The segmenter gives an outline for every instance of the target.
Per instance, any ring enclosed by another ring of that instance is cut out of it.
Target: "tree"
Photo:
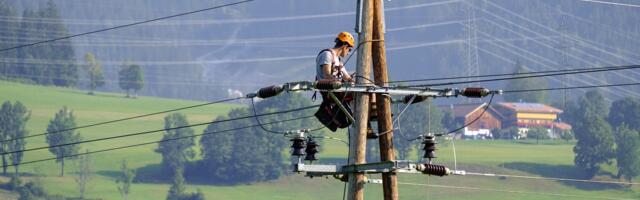
[[[513,126],[505,129],[500,129],[494,132],[493,130],[492,132],[494,139],[499,139],[499,138],[512,140],[519,139],[520,135],[520,131],[518,127]]]
[[[56,155],[56,162],[61,163],[61,171],[60,176],[64,176],[64,162],[70,155],[77,154],[79,150],[79,144],[60,146],[64,144],[77,142],[81,141],[81,135],[74,130],[68,130],[76,127],[75,118],[72,111],[67,108],[68,107],[64,107],[59,111],[58,111],[54,117],[50,122],[46,131],[52,134],[46,135],[46,140],[49,145],[49,150],[52,154]],[[75,159],[75,157],[71,157],[70,159]]]
[[[119,75],[119,84],[120,88],[126,91],[127,97],[131,97],[130,92],[132,89],[134,92],[134,97],[136,96],[138,91],[142,89],[144,85],[144,78],[143,73],[139,65],[131,64],[132,65],[127,64],[123,65],[118,73]]]
[[[185,195],[185,180],[183,176],[182,169],[182,168],[178,169],[177,169],[173,176],[173,181],[167,195],[167,200],[182,200]]]
[[[2,152],[3,169],[3,173],[6,174],[7,164],[6,156],[8,156],[14,166],[16,175],[19,173],[18,166],[21,162],[24,153],[20,150],[24,150],[26,143],[24,139],[28,134],[26,128],[26,124],[30,117],[30,113],[24,105],[20,102],[16,102],[15,105],[8,101],[3,103],[0,109],[0,139],[5,140],[0,146],[0,152]],[[3,152],[16,152],[11,154],[6,154]]]
[[[574,162],[577,167],[585,171],[588,177],[593,177],[599,169],[599,164],[606,163],[614,156],[614,139],[611,128],[605,119],[608,114],[608,109],[605,103],[604,98],[596,89],[588,92],[579,101],[576,121],[574,126],[574,132],[577,143],[573,150],[575,154]]]
[[[187,161],[195,156],[193,148],[195,145],[194,137],[190,137],[190,138],[174,140],[166,142],[160,143],[155,151],[162,154],[162,165],[166,172],[170,174],[184,171],[184,165]],[[164,119],[165,123],[164,128],[166,129],[162,140],[166,140],[176,138],[194,136],[194,131],[190,128],[184,128],[172,129],[172,128],[188,126],[189,124],[185,115],[178,113],[168,114]]]
[[[141,67],[138,65],[132,65],[130,71],[132,77],[129,81],[131,82],[131,89],[134,90],[134,98],[137,97],[137,93],[143,88],[144,84],[143,79],[144,81],[143,73]]]
[[[564,140],[565,140],[566,143],[568,143],[570,139],[571,140],[574,139],[574,135],[572,131],[570,130],[563,130],[561,131],[560,132],[560,138]]]
[[[530,127],[527,133],[527,138],[532,139],[536,139],[536,143],[538,144],[540,139],[547,139],[551,138],[549,137],[547,128],[539,126],[535,126],[537,127]]]
[[[16,66],[12,73],[15,77],[26,77],[36,83],[44,85],[53,85],[67,87],[72,87],[76,85],[78,78],[78,67],[75,63],[75,53],[70,39],[63,39],[55,42],[38,45],[38,48],[24,48],[18,49],[16,54],[19,60],[50,60],[63,61],[60,63],[46,63],[46,65],[30,63],[21,63]],[[65,23],[50,23],[53,22],[61,22],[61,16],[58,7],[53,1],[49,0],[36,11],[27,8],[23,13],[20,28],[24,30],[47,30],[35,32],[27,31],[22,31],[18,33],[17,41],[24,41],[34,37],[46,39],[58,38],[62,35],[69,35]]]
[[[546,80],[542,78],[524,78],[522,79],[513,79],[508,81],[505,85],[505,90],[521,90],[541,88],[546,88],[548,84]],[[542,91],[540,92],[532,92],[512,93],[508,93],[503,95],[505,101],[514,102],[523,102],[544,103],[547,98],[547,91]],[[517,60],[515,73],[524,73],[528,72],[525,68],[523,64],[518,61]]]
[[[640,130],[640,101],[628,97],[623,99],[617,100],[612,103],[610,111],[607,119],[610,124],[614,127],[620,127],[622,124],[626,124],[630,129],[635,130]]]
[[[117,188],[124,200],[128,200],[127,199],[128,196],[131,191],[131,185],[135,176],[135,170],[131,169],[128,168],[127,163],[124,159],[121,165],[121,172],[117,178],[116,180]]]
[[[200,170],[193,176],[201,176],[202,172],[206,173],[208,179],[220,183],[243,183],[276,179],[284,174],[287,166],[283,164],[285,159],[282,153],[291,145],[287,141],[282,139],[281,135],[267,132],[259,128],[249,128],[213,134],[203,135],[200,140],[201,153],[202,159],[199,163]],[[275,116],[266,116],[260,117],[260,122],[264,124],[266,129],[277,132],[305,128],[312,128],[323,127],[315,119],[307,118],[293,121],[274,124],[265,124],[270,122],[313,116],[314,109],[305,111],[288,113]],[[310,100],[302,95],[292,93],[281,95],[256,103],[256,110],[258,114],[307,106],[311,104]],[[250,126],[256,124],[255,118],[212,124],[207,127],[204,133],[213,133],[239,127]],[[239,108],[231,110],[225,117],[218,117],[217,120],[249,116],[253,115],[253,110],[249,108]],[[319,135],[323,133],[319,131],[313,133]]]
[[[207,174],[219,180],[228,180],[234,178],[227,164],[232,160],[233,145],[234,137],[232,134],[212,134],[210,135],[203,135],[200,139],[201,158],[202,156],[201,164],[208,167],[203,167]],[[226,130],[231,128],[228,123],[215,123],[207,126],[203,133],[208,133],[222,130]],[[228,119],[228,117],[220,116],[215,119],[215,121],[220,121]]]
[[[28,135],[28,131],[26,129],[26,124],[30,117],[31,113],[27,109],[22,103],[18,101],[14,104],[11,112],[12,119],[10,124],[11,128],[7,138],[12,140],[5,143],[9,152],[16,152],[11,154],[10,155],[10,159],[14,168],[16,176],[20,175],[19,174],[19,166],[22,160],[24,154],[23,150],[25,149],[26,143],[24,138]]]
[[[102,70],[100,64],[92,53],[88,53],[85,55],[85,59],[87,63],[87,64],[85,68],[85,71],[86,69],[89,80],[89,87],[90,89],[89,94],[92,95],[94,94],[94,90],[98,87],[102,87],[105,83]]]
[[[79,196],[80,194],[80,199],[84,199],[87,187],[89,183],[93,177],[93,164],[88,150],[87,149],[87,154],[81,155],[77,161],[77,167],[79,170],[77,177],[75,177],[75,180],[78,186]]]
[[[0,20],[0,26],[3,30],[0,34],[4,41],[0,44],[0,49],[11,48],[17,39],[19,23],[14,20]],[[4,19],[17,19],[18,17],[14,7],[9,4],[8,1],[0,0],[0,17]],[[0,76],[10,77],[15,74],[15,68],[8,63],[0,63]],[[0,54],[0,59],[12,59],[16,58],[16,51],[7,51]]]
[[[4,140],[8,140],[9,132],[11,132],[12,110],[12,106],[11,102],[7,101],[2,104],[2,106],[0,109],[0,139]],[[7,164],[6,156],[5,152],[7,152],[7,146],[5,143],[1,143],[3,144],[0,144],[0,151],[2,154],[3,174],[6,174]]]
[[[616,142],[617,146],[616,151],[616,158],[618,171],[617,178],[623,178],[630,182],[636,176],[640,175],[640,134],[636,131],[630,129],[626,124],[622,124],[621,126],[617,128],[616,135]]]

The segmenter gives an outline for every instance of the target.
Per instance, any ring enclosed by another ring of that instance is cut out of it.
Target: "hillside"
[[[445,177],[429,177],[422,175],[401,175],[399,180],[403,184],[400,188],[401,199],[546,199],[595,199],[599,198],[622,199],[640,199],[640,189],[637,185],[633,187],[625,187],[613,185],[510,178],[465,176]],[[55,112],[62,106],[67,106],[74,110],[79,125],[94,123],[200,103],[200,102],[144,97],[133,99],[123,98],[123,94],[107,93],[99,93],[95,96],[85,95],[86,91],[28,85],[0,81],[0,103],[7,100],[23,102],[33,113],[27,127],[31,134],[42,133]],[[458,168],[474,172],[565,178],[580,178],[573,166],[572,143],[549,141],[539,145],[525,141],[521,142],[501,141],[456,141]],[[190,185],[188,190],[200,189],[208,199],[342,199],[343,184],[337,180],[320,178],[309,179],[297,174],[292,174],[271,182],[232,186]],[[94,169],[96,174],[87,193],[89,198],[120,199],[112,177],[119,169],[120,161],[125,159],[141,173],[160,162],[160,155],[152,151],[157,145],[147,146],[94,154]],[[26,175],[28,180],[34,180],[33,173],[42,174],[41,180],[48,192],[68,196],[77,196],[76,185],[73,179],[75,167],[67,167],[68,176],[58,177],[59,165],[52,161],[21,166],[21,171],[32,175]],[[83,138],[88,139],[162,128],[162,115],[95,127],[80,130]],[[211,121],[214,117],[241,105],[235,104],[220,104],[183,111],[191,123]],[[169,185],[161,183],[135,183],[132,188],[132,193],[129,199],[137,200],[150,199],[164,199]],[[83,149],[95,150],[161,139],[161,133],[118,140],[112,140],[81,145]],[[327,140],[319,157],[324,163],[346,158],[346,148],[344,144]],[[436,162],[453,166],[452,146],[449,141],[441,141]],[[366,191],[367,198],[380,199],[382,186],[369,184]],[[25,153],[25,161],[51,157],[47,150]],[[45,145],[43,137],[36,137],[28,140],[27,149]],[[607,174],[601,174],[597,179],[610,180]],[[335,133],[329,136],[344,138],[344,133]],[[433,185],[428,188],[415,183]],[[200,133],[203,127],[198,127],[195,133]]]
[[[145,71],[146,83],[142,93],[146,95],[195,99],[224,98],[229,90],[237,90],[246,93],[268,84],[313,79],[313,59],[321,49],[331,47],[335,33],[353,30],[355,18],[355,1],[328,0],[322,1],[277,0],[273,1],[257,1],[232,7],[72,39],[77,63],[84,63],[84,55],[88,52],[94,53],[103,66],[107,84],[100,91],[118,91],[117,72],[124,62],[140,64]],[[576,1],[541,0],[537,1],[511,0],[476,1],[447,0],[385,1],[389,71],[391,80],[446,77],[466,75],[468,66],[468,16],[469,1],[476,15],[479,74],[509,73],[515,70],[514,62],[520,61],[530,72],[562,68],[585,68],[599,66],[637,64],[640,60],[636,53],[639,49],[638,36],[640,13],[634,8],[612,6]],[[232,1],[193,0],[188,2],[166,0],[142,1],[115,0],[105,1],[53,0],[59,9],[62,23],[74,34],[210,7]],[[616,72],[569,76],[566,85],[573,86],[597,83],[637,80],[639,73]],[[26,8],[35,9],[43,6],[48,0],[24,0],[20,1],[8,1],[18,16]],[[18,30],[28,36],[20,41],[37,41],[43,39],[38,29]],[[607,95],[615,99],[625,92],[618,88],[607,88]],[[60,60],[27,60],[18,63],[54,63]],[[560,78],[547,78],[550,87],[561,85]],[[503,87],[503,82],[483,84],[492,87]],[[355,62],[351,61],[346,67],[352,72],[355,68]],[[81,81],[79,87],[87,87],[86,81]],[[640,91],[637,86],[628,90]]]

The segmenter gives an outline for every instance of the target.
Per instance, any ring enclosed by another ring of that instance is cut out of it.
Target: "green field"
[[[403,175],[399,177],[401,199],[625,199],[640,199],[640,186],[585,183],[531,179],[470,176],[430,177],[423,175]],[[44,133],[47,123],[63,105],[74,110],[78,126],[196,104],[201,102],[145,97],[134,99],[123,98],[122,94],[99,93],[94,96],[86,95],[86,92],[62,88],[36,86],[0,81],[0,102],[21,100],[31,111],[33,115],[27,126],[31,134]],[[455,141],[458,168],[472,172],[562,178],[580,178],[580,173],[573,168],[573,144],[559,141],[546,141],[538,145],[529,141]],[[344,184],[332,178],[306,178],[299,174],[292,174],[275,181],[234,186],[189,185],[189,190],[200,189],[208,199],[341,199]],[[127,160],[130,166],[139,168],[160,163],[160,155],[152,151],[157,145],[146,146],[93,154],[95,176],[87,193],[89,198],[121,199],[111,176],[118,171],[121,160]],[[74,177],[75,168],[72,164],[66,166],[66,177],[58,177],[60,166],[52,161],[21,166],[21,172],[42,175],[41,180],[49,193],[67,196],[78,196]],[[160,115],[80,130],[82,138],[89,139],[162,128],[164,115]],[[182,111],[192,123],[207,122],[241,104],[218,104]],[[162,132],[140,136],[83,144],[81,149],[95,150],[157,140],[161,138]],[[132,193],[129,199],[164,199],[169,188],[168,184],[137,183],[132,186]],[[329,140],[324,142],[323,151],[318,155],[320,159],[341,159],[346,157],[347,147],[342,143]],[[436,162],[445,164],[453,168],[452,144],[448,141],[441,141]],[[366,199],[382,199],[381,185],[369,184],[366,188]],[[23,160],[27,161],[53,157],[47,150],[27,152]],[[27,139],[27,149],[45,145],[44,136]],[[594,179],[611,181],[610,174],[615,174],[615,167],[603,166],[606,170]],[[2,199],[14,199],[15,195],[1,190]],[[345,133],[331,133],[333,137],[345,138]],[[197,127],[195,132],[200,133],[204,127]],[[29,180],[35,177],[27,176]]]

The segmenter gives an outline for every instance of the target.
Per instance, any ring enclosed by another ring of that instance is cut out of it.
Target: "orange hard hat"
[[[353,36],[348,32],[340,32],[337,37],[336,40],[347,43],[348,44],[352,47],[354,47],[354,45],[355,41]]]

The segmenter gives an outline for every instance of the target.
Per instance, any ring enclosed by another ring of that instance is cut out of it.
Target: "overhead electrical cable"
[[[245,23],[268,22],[278,22],[315,19],[337,17],[341,17],[355,15],[355,12],[351,11],[349,12],[343,12],[327,13],[306,15],[290,16],[261,17],[257,18],[231,19],[192,19],[176,21],[167,20],[160,23],[155,23],[152,25],[167,25],[171,26],[176,25],[195,25],[228,24]],[[136,21],[128,20],[110,20],[106,24],[104,20],[94,19],[60,19],[60,20],[48,18],[18,17],[12,17],[0,16],[0,22],[19,22],[42,23],[50,23],[57,24],[61,23],[75,25],[110,25],[109,23],[133,23]],[[432,2],[396,7],[385,8],[385,11],[396,11],[445,5],[459,2],[462,0],[447,0],[445,1]]]
[[[463,84],[473,82],[484,82],[519,79],[539,77],[552,76],[571,74],[588,73],[606,71],[630,69],[640,68],[640,65],[631,65],[629,66],[621,66],[605,67],[585,69],[583,70],[578,69],[562,70],[544,71],[524,73],[518,73],[521,74],[541,74],[543,75],[522,76],[493,79],[488,79],[468,81],[441,83],[421,85],[411,85],[414,86],[423,86],[446,85]],[[133,119],[175,111],[198,107],[241,99],[244,97],[237,97],[239,98],[234,98],[217,101],[190,106],[163,111],[120,119],[93,124],[81,126],[69,129],[32,135],[0,141],[0,142],[4,142],[33,137],[59,132],[69,131],[84,128],[107,124],[117,122]],[[601,87],[634,85],[634,83],[629,84],[615,85],[591,86],[568,87],[564,89],[579,89],[597,87]],[[561,88],[549,88],[545,89],[535,89],[536,91],[549,90],[560,90]],[[495,76],[502,76],[506,74],[498,74],[494,75],[482,75],[486,77]],[[505,91],[505,93],[510,92],[527,92],[525,91]],[[464,78],[462,77],[453,77],[451,78],[443,78],[445,79]],[[423,81],[427,79],[423,79],[421,80],[414,80],[417,81]],[[549,73],[551,72],[560,72],[558,73]]]
[[[624,57],[617,54],[612,53],[604,49],[594,45],[589,44],[592,43],[580,38],[576,38],[570,35],[567,35],[553,28],[540,23],[530,19],[518,13],[503,7],[497,4],[487,1],[487,4],[497,8],[528,22],[554,33],[568,36],[568,38],[574,41],[578,44],[584,45],[585,47],[594,49],[603,53],[616,57],[617,59],[626,60],[629,62],[633,62]],[[527,31],[536,35],[544,35],[539,32],[531,30],[530,28],[524,26],[519,23],[515,23],[511,21],[513,19],[509,19],[502,17],[498,16],[494,13],[486,11],[486,9],[480,9],[486,13],[502,20],[514,26],[519,27],[526,31]],[[584,51],[579,48],[575,50],[581,51],[585,55],[594,59],[598,59],[603,60],[601,57],[588,52],[589,51]],[[572,57],[580,61],[587,62],[579,56],[570,55]],[[604,60],[608,64],[613,65],[616,63],[609,60]],[[558,51],[558,49],[553,47],[548,47],[553,51]],[[514,32],[512,28],[506,28],[507,31]],[[634,79],[629,77],[630,81]],[[598,63],[591,63],[597,65],[597,64]],[[564,52],[559,51],[563,54]]]
[[[616,84],[596,85],[576,86],[572,87],[568,87],[550,88],[530,89],[520,90],[506,90],[502,92],[504,93],[512,93],[531,92],[548,91],[559,90],[580,89],[598,88],[607,87],[614,87],[629,86],[640,85],[640,81],[635,83],[628,83]]]
[[[80,36],[92,34],[128,27],[134,26],[147,23],[178,17],[197,13],[207,11],[218,9],[240,4],[251,2],[256,0],[243,0],[245,1],[240,1],[221,5],[187,12],[177,14],[148,20],[122,25],[112,27],[108,28],[71,35],[37,42],[21,45],[16,46],[2,49],[0,49],[0,52],[3,52],[15,49],[32,46],[45,43],[53,42],[61,40],[68,39]]]
[[[129,117],[113,120],[107,121],[91,124],[60,130],[31,135],[20,137],[13,138],[0,141],[0,143],[16,140],[23,139],[40,136],[52,134],[86,128],[103,125],[130,120],[140,118],[161,114],[188,109],[199,107],[216,104],[226,102],[237,100],[244,98],[245,97],[240,97],[236,98],[232,98],[226,99],[210,102],[199,104],[183,107],[162,111],[146,114]]]
[[[613,184],[628,185],[640,185],[640,183],[636,182],[629,182],[615,181],[593,180],[576,179],[564,178],[543,177],[533,176],[512,175],[502,174],[480,173],[471,172],[465,171],[465,175],[481,176],[494,177],[514,178],[531,179],[546,180],[561,181],[574,182],[595,183]]]
[[[472,80],[468,81],[448,82],[428,84],[411,85],[408,87],[421,87],[442,86],[449,85],[464,84],[471,83],[488,82],[519,79],[534,78],[541,77],[558,76],[563,75],[578,74],[598,72],[613,71],[620,70],[633,69],[640,68],[640,65],[628,65],[626,66],[620,66],[616,68],[599,68],[591,70],[574,71],[570,71],[555,73],[551,73],[538,75],[522,76],[513,77],[499,78],[492,79]]]
[[[462,186],[454,186],[442,185],[428,184],[414,183],[404,182],[400,182],[397,184],[404,185],[423,186],[441,188],[459,189],[468,190],[488,191],[506,193],[511,193],[527,195],[540,195],[544,196],[567,197],[581,198],[590,199],[594,199],[617,200],[631,200],[633,199],[621,198],[604,197],[596,196],[587,196],[567,194],[555,193],[530,192],[526,191],[520,191],[508,190],[488,188],[482,188]]]
[[[134,136],[147,134],[165,131],[192,127],[219,123],[252,118],[257,117],[253,115],[249,115],[251,116],[246,116],[215,121],[188,125],[169,128],[159,129],[149,131],[145,131],[132,133],[121,135],[100,138],[81,141],[61,144],[56,145],[44,146],[33,148],[15,151],[11,151],[2,153],[0,155],[4,155],[32,151],[45,149],[49,148],[53,148],[80,144],[114,139]],[[308,106],[299,108],[280,111],[261,114],[256,116],[264,116],[280,114],[293,112],[305,110],[313,108],[319,107],[319,105]]]
[[[606,1],[596,0],[578,0],[580,1],[594,3],[605,4],[609,5],[622,6],[629,7],[640,8],[640,5],[636,4],[632,4],[622,3]]]
[[[6,167],[13,166],[17,166],[47,161],[54,160],[61,158],[67,158],[96,153],[111,151],[130,148],[135,147],[142,146],[159,143],[177,140],[192,138],[194,137],[210,135],[220,133],[233,131],[250,128],[257,127],[260,125],[253,125],[249,126],[241,127],[237,128],[227,129],[219,131],[205,132],[201,134],[197,134],[189,136],[185,136],[173,138],[164,139],[162,140],[135,144],[117,147],[104,149],[95,151],[88,151],[88,152],[66,155],[59,157],[55,157],[43,159],[29,161],[23,162],[19,164],[9,164],[4,166]],[[286,122],[316,117],[314,116],[307,116],[285,120],[266,123],[264,124],[273,124]]]
[[[636,66],[633,67],[629,66],[611,66],[607,67],[583,68],[578,68],[559,70],[551,70],[545,71],[527,72],[513,73],[491,74],[484,75],[468,76],[463,76],[449,77],[439,78],[417,79],[404,80],[394,81],[390,81],[386,83],[397,83],[416,82],[446,80],[456,79],[479,78],[491,77],[508,76],[526,75],[535,74],[539,74],[556,73],[563,72],[586,71],[592,70],[609,69],[629,69],[640,68],[640,67]]]

